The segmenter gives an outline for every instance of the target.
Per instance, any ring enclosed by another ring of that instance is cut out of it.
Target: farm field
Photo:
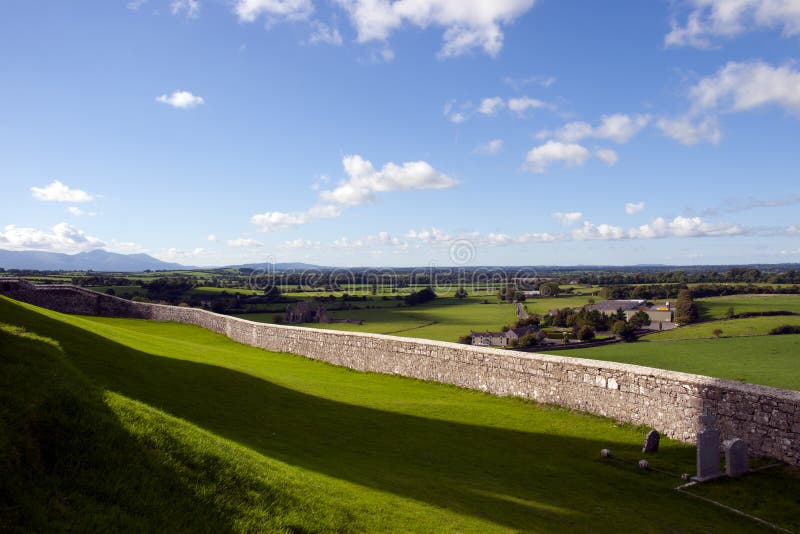
[[[555,352],[553,354],[641,365],[790,389],[800,390],[800,368],[797,357],[800,352],[800,335],[774,335],[775,336],[739,337],[714,339],[650,340],[650,335],[635,343],[619,343],[597,347]]]
[[[731,337],[767,335],[771,329],[783,325],[800,325],[800,316],[764,316],[735,319],[708,321],[684,326],[675,329],[649,334],[643,339],[653,341],[705,338],[712,338],[716,337],[713,332],[716,328],[722,330],[721,337]]]
[[[448,298],[439,298],[429,303],[410,307],[406,306],[397,307],[398,301],[392,300],[387,301],[377,300],[352,303],[363,309],[339,310],[330,312],[331,316],[338,319],[364,320],[364,325],[342,323],[324,324],[303,324],[309,327],[396,335],[400,336],[454,342],[461,336],[468,335],[470,330],[483,331],[497,331],[517,319],[515,305],[500,303],[494,295],[478,295],[462,299]],[[583,296],[531,299],[525,303],[530,313],[544,313],[553,308],[580,306],[587,303],[588,297]],[[237,315],[244,319],[274,323],[275,313]],[[375,306],[367,310],[366,305]]]
[[[705,320],[725,318],[728,309],[733,306],[735,314],[750,312],[759,312],[780,310],[800,313],[800,295],[760,294],[755,295],[731,295],[715,297],[699,298],[695,300],[701,320]]]
[[[47,509],[52,501],[45,500],[39,513],[85,520],[90,509],[94,529],[123,526],[142,529],[153,514],[160,515],[162,530],[422,531],[479,532],[534,531],[760,531],[761,526],[672,491],[681,480],[635,468],[646,429],[534,403],[393,376],[359,373],[287,354],[271,353],[236,343],[195,326],[134,320],[69,316],[0,298],[0,322],[25,328],[52,341],[2,331],[0,380],[41,371],[54,385],[68,382],[53,377],[50,366],[81,375],[98,389],[92,414],[102,412],[106,425],[91,425],[93,432],[63,435],[58,444],[64,454],[84,454],[83,475],[69,481],[71,506],[62,511]],[[712,486],[717,497],[792,529],[800,528],[798,504],[789,497],[800,491],[800,478],[790,470],[755,474],[736,484]],[[659,454],[650,459],[653,465],[677,473],[693,470],[694,449],[664,438]],[[110,488],[107,476],[129,467],[128,461],[138,468],[128,487]],[[69,400],[49,399],[44,415],[68,407],[67,416],[84,404],[72,395]],[[607,446],[629,463],[602,462],[597,452]],[[3,388],[0,394],[29,395],[28,388]],[[118,494],[130,499],[115,506]]]

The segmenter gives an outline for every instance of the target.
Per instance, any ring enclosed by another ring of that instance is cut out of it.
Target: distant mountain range
[[[16,251],[0,250],[0,268],[9,269],[82,271],[88,270],[108,272],[139,272],[147,270],[166,270],[189,269],[193,268],[174,263],[165,262],[146,254],[120,254],[98,249],[88,252],[77,253],[72,255],[68,254],[39,251]]]

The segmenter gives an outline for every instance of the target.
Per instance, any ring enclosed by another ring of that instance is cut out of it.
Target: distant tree
[[[629,322],[635,328],[642,328],[651,324],[651,320],[649,316],[645,311],[639,310],[632,316]]]
[[[469,295],[463,286],[459,286],[455,292],[454,297],[460,299],[466,298]]]
[[[465,336],[460,336],[458,339],[458,343],[470,345],[472,344],[472,339],[471,335],[463,335]]]
[[[565,346],[566,345],[569,343],[570,337],[570,333],[566,331],[562,334],[562,342]]]
[[[592,340],[595,336],[595,330],[591,326],[585,325],[580,328],[577,333],[578,340],[586,342]]]
[[[540,295],[544,297],[556,297],[561,293],[561,289],[557,281],[550,281],[540,284],[539,287]]]
[[[612,328],[612,332],[626,342],[631,342],[636,340],[636,328],[632,325],[623,321],[616,321]]]
[[[540,343],[540,338],[536,335],[539,333],[529,333],[522,336],[519,340],[519,347],[524,348],[536,346]]]
[[[726,317],[729,318],[729,319],[734,317],[735,316],[734,309],[733,307],[729,307],[726,312]]]
[[[718,338],[723,334],[723,330],[718,328],[717,328],[713,330],[712,333],[716,338]]]
[[[693,301],[691,294],[688,289],[681,289],[678,294],[675,313],[675,322],[681,324],[690,324],[696,322],[698,318],[698,312],[696,306]]]

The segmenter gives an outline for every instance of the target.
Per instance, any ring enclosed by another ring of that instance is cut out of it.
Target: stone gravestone
[[[703,427],[697,435],[697,474],[694,480],[701,481],[710,480],[721,476],[719,455],[720,441],[720,432],[713,427],[717,419],[711,414],[710,408],[706,407],[704,411],[704,415],[700,417],[700,421]]]
[[[746,442],[738,438],[724,441],[725,460],[726,474],[731,477],[737,477],[745,474],[749,472],[748,448]]]
[[[660,434],[656,430],[652,430],[647,434],[642,451],[644,453],[657,452],[659,447],[660,438]]]

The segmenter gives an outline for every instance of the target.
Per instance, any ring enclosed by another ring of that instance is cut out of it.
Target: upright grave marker
[[[716,420],[711,411],[707,406],[704,411],[704,415],[700,417],[700,422],[704,427],[697,433],[697,474],[694,478],[699,481],[704,481],[713,479],[722,475],[720,468],[719,450],[720,446],[720,432],[714,427]]]

